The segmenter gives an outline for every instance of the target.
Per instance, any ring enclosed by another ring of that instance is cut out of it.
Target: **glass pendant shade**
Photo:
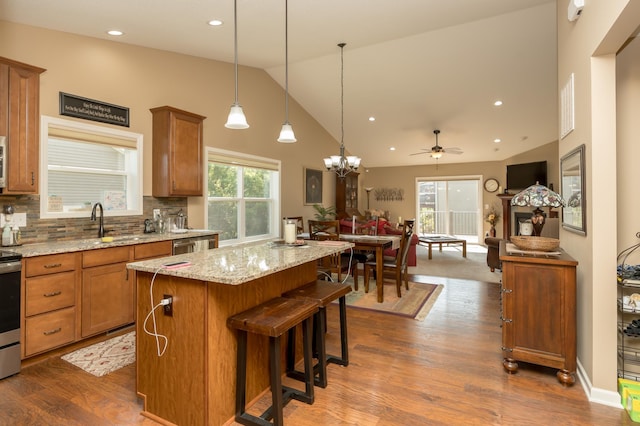
[[[242,108],[238,103],[234,103],[231,107],[227,122],[226,121],[225,127],[231,129],[245,129],[249,128],[247,121]]]
[[[234,0],[234,64],[235,86],[235,100],[231,107],[225,127],[231,129],[245,129],[249,128],[249,124],[248,124],[242,108],[238,101],[238,58],[237,35],[237,0]]]
[[[295,137],[292,127],[288,122],[284,123],[281,130],[280,135],[277,141],[283,143],[293,143],[298,141]]]
[[[442,156],[442,152],[434,152],[432,153],[431,154],[432,158],[437,159],[441,158]]]

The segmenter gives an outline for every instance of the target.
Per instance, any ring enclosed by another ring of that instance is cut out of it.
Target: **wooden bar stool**
[[[237,368],[236,383],[236,411],[235,420],[244,425],[283,425],[283,408],[292,398],[310,404],[314,403],[311,328],[311,319],[318,310],[317,303],[305,300],[277,297],[255,307],[228,318],[227,322],[228,326],[238,330]],[[246,373],[247,351],[247,332],[269,336],[270,382],[272,397],[272,405],[259,417],[246,413]],[[294,329],[298,324],[302,324],[303,328],[304,375],[305,392],[283,385],[281,379],[281,336],[290,329]],[[268,420],[273,419],[273,424]]]
[[[324,389],[327,385],[327,363],[333,363],[344,366],[348,366],[348,351],[346,305],[346,295],[351,292],[351,286],[347,284],[336,283],[320,280],[308,284],[283,294],[283,297],[313,301],[317,304],[319,309],[314,318],[314,349],[318,362],[314,367],[314,383]],[[326,308],[332,301],[339,299],[341,348],[341,357],[326,354],[325,336],[326,332]],[[291,328],[289,332],[287,352],[287,375],[298,380],[306,380],[303,372],[295,370],[295,328]]]

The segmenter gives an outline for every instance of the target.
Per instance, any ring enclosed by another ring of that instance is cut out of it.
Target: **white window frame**
[[[130,184],[126,195],[128,200],[126,205],[135,207],[124,210],[104,210],[104,216],[130,216],[143,214],[143,135],[138,133],[80,122],[42,115],[41,117],[40,142],[40,215],[41,219],[64,218],[75,218],[86,217],[91,212],[81,211],[51,212],[48,208],[49,195],[48,174],[49,170],[48,159],[49,128],[61,129],[66,132],[84,134],[88,134],[97,139],[113,140],[115,147],[120,139],[124,145],[131,145],[135,144],[137,153],[137,163],[128,175],[133,180]]]
[[[482,241],[483,219],[482,209],[483,197],[483,192],[482,182],[484,181],[482,175],[461,175],[457,176],[448,176],[426,177],[415,177],[415,197],[416,201],[415,210],[416,218],[420,218],[420,195],[419,190],[421,182],[426,182],[431,181],[435,182],[464,181],[477,181],[477,208],[478,214],[476,219],[477,225],[477,241]]]
[[[269,234],[250,237],[245,236],[246,231],[245,220],[244,203],[240,202],[238,210],[238,232],[239,238],[228,240],[220,240],[219,246],[227,246],[247,242],[266,240],[270,240],[279,237],[281,221],[280,219],[281,203],[281,182],[282,176],[281,161],[274,159],[236,152],[217,148],[206,147],[206,161],[204,167],[204,187],[207,195],[203,206],[205,225],[206,229],[211,229],[208,223],[208,209],[209,205],[208,188],[208,168],[212,158],[217,157],[222,157],[226,158],[228,164],[234,164],[239,166],[260,167],[260,165],[268,165],[272,170],[277,171],[277,181],[272,181],[270,189],[272,196],[272,211],[270,227],[271,232]],[[243,197],[226,199],[232,201],[242,200]]]

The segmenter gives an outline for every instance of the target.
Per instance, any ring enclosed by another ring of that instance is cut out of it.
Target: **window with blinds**
[[[41,150],[43,168],[42,173],[41,217],[47,218],[66,217],[83,217],[90,213],[93,205],[98,201],[102,204],[106,215],[113,216],[142,214],[142,135],[95,125],[43,116],[42,125]]]
[[[207,202],[206,206],[207,228],[220,231],[220,244],[225,245],[233,243],[278,237],[280,230],[279,224],[280,196],[280,161],[221,150],[209,149],[207,155]]]

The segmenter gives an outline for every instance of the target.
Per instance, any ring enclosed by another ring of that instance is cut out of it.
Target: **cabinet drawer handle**
[[[62,291],[53,291],[55,292],[47,293],[43,294],[44,297],[52,297],[56,296],[61,295]]]
[[[45,331],[42,333],[47,336],[50,335],[57,333],[61,331],[61,327],[59,327],[53,330]]]
[[[513,320],[511,319],[506,318],[502,318],[502,321],[506,323],[512,323]]]
[[[502,291],[504,293],[512,293],[513,290],[511,289],[503,288]]]
[[[48,269],[60,267],[63,265],[60,263],[53,263],[55,264],[50,264],[44,265],[45,270],[46,269]]]
[[[511,348],[507,348],[503,346],[501,348],[502,351],[511,352],[513,352],[513,349]]]

